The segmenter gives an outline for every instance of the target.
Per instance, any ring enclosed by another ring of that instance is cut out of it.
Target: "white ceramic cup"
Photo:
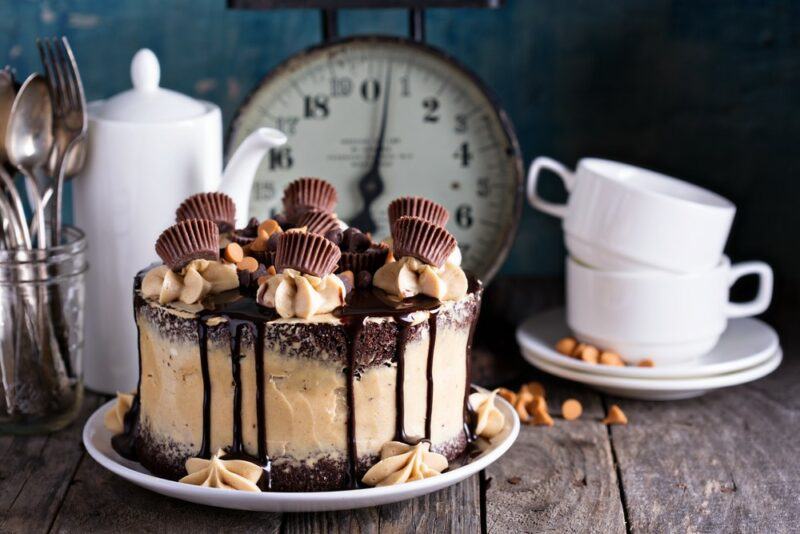
[[[622,271],[607,271],[591,268],[571,257],[567,258],[567,322],[576,337],[599,348],[616,352],[629,362],[636,362],[644,358],[650,358],[658,365],[674,364],[700,356],[712,349],[725,329],[729,318],[754,316],[766,310],[772,300],[773,274],[770,266],[762,262],[744,262],[731,266],[729,259],[724,255],[716,267],[698,273],[678,274],[655,271],[626,272]],[[750,274],[759,276],[758,295],[749,303],[733,303],[729,301],[729,289],[739,279]]]
[[[694,185],[662,174],[618,162],[593,158],[581,159],[575,173],[551,158],[539,157],[531,165],[528,176],[527,191],[529,202],[539,210],[562,219],[566,245],[571,255],[592,266],[603,269],[636,270],[663,270],[678,273],[690,273],[712,269],[719,263],[735,213],[735,206],[723,197]],[[542,199],[537,192],[538,179],[543,169],[549,169],[560,177],[570,194],[567,204],[556,204]]]

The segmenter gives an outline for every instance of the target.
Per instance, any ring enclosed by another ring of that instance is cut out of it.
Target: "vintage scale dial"
[[[401,195],[423,195],[444,205],[452,215],[447,227],[458,240],[462,250],[464,266],[486,280],[492,276],[504,258],[513,238],[521,207],[522,164],[516,139],[506,118],[477,79],[445,55],[428,46],[398,38],[358,37],[316,47],[287,60],[265,78],[242,107],[233,123],[229,139],[229,154],[251,132],[262,125],[277,128],[288,134],[288,144],[270,152],[259,167],[251,195],[250,214],[261,218],[280,210],[283,187],[299,176],[319,176],[331,182],[339,190],[338,216],[381,239],[389,234],[386,212],[388,202]]]

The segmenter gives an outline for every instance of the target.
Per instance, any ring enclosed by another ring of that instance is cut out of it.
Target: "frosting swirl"
[[[432,477],[438,475],[448,467],[447,459],[443,455],[430,452],[430,442],[421,442],[413,446],[398,441],[388,441],[381,447],[381,461],[371,467],[362,478],[362,482],[371,486],[388,486]]]
[[[186,469],[188,474],[179,480],[179,482],[205,487],[256,492],[261,491],[257,484],[263,470],[260,466],[245,460],[222,460],[221,458],[224,454],[224,450],[220,449],[210,459],[190,458],[186,461]]]
[[[178,301],[188,304],[197,303],[209,294],[215,294],[237,288],[240,284],[235,265],[200,259],[191,262],[179,272],[172,271],[165,265],[158,266],[148,271],[142,282],[141,289],[145,298],[158,298],[158,302],[163,305],[171,302]]]
[[[409,298],[419,294],[423,294],[441,300],[456,300],[466,295],[468,287],[466,275],[458,265],[448,262],[441,267],[426,264],[413,257],[407,256],[396,261],[387,263],[377,270],[373,279],[373,285],[392,295],[402,298]]]
[[[120,434],[124,432],[124,422],[125,416],[131,408],[134,398],[134,394],[118,392],[115,405],[108,411],[104,414],[104,426],[115,435]]]
[[[477,415],[477,419],[474,431],[476,435],[489,439],[499,434],[503,429],[505,422],[505,417],[501,411],[497,408],[494,401],[498,391],[499,390],[495,390],[490,393],[475,392],[470,395],[468,400],[470,405]]]
[[[281,317],[286,318],[296,317],[307,318],[315,315],[327,313],[344,304],[346,291],[344,284],[339,277],[333,274],[329,274],[323,277],[317,277],[288,268],[270,277],[259,288],[257,294],[257,302],[263,306],[274,308]]]

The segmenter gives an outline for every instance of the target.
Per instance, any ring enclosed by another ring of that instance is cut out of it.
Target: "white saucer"
[[[313,512],[351,509],[388,504],[424,495],[455,484],[480,471],[501,457],[511,446],[517,437],[520,427],[519,419],[514,409],[505,401],[497,396],[498,406],[506,418],[506,426],[484,451],[469,463],[428,479],[393,486],[324,492],[286,493],[272,492],[254,493],[194,486],[160,478],[152,475],[139,464],[120,457],[111,446],[111,433],[103,426],[103,415],[113,406],[114,400],[102,406],[88,419],[83,432],[83,442],[90,455],[101,465],[115,474],[135,484],[160,494],[191,502],[225,508],[270,512]]]
[[[650,378],[644,379],[615,377],[604,375],[577,371],[547,362],[531,352],[523,350],[523,356],[534,366],[552,375],[589,385],[603,392],[616,396],[647,400],[672,400],[692,398],[705,394],[710,390],[737,385],[753,381],[769,374],[781,364],[783,353],[779,346],[771,357],[759,365],[735,372],[707,377],[687,378]]]
[[[744,318],[730,320],[717,345],[710,352],[694,361],[671,366],[639,367],[619,367],[589,364],[577,359],[560,354],[554,348],[558,340],[571,334],[566,322],[566,315],[563,307],[539,314],[528,319],[517,330],[517,340],[523,352],[531,353],[544,362],[568,368],[579,372],[629,378],[694,378],[711,376],[738,371],[764,363],[774,355],[779,345],[778,335],[772,327],[758,319]]]

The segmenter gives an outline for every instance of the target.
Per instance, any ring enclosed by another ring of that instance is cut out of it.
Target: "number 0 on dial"
[[[309,49],[287,60],[263,80],[239,111],[230,130],[228,152],[232,152],[250,132],[263,125],[278,128],[287,134],[289,143],[268,153],[258,170],[251,195],[250,214],[261,218],[281,210],[281,194],[286,184],[300,176],[318,176],[331,182],[339,192],[338,216],[348,222],[355,220],[378,240],[389,235],[386,212],[388,203],[398,196],[421,195],[443,204],[452,214],[447,226],[457,239],[463,253],[463,266],[488,281],[505,258],[515,233],[522,203],[522,162],[517,141],[509,121],[477,78],[444,54],[428,46],[398,38],[382,37],[356,37]]]

